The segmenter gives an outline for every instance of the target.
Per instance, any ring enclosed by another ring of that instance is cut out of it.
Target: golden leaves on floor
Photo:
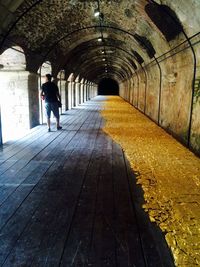
[[[200,266],[200,172],[200,159],[174,139],[162,129],[133,107],[118,97],[107,97],[102,114],[106,121],[104,131],[112,137],[115,141],[121,145],[135,173],[137,173],[137,182],[142,186],[146,203],[143,207],[149,214],[150,220],[156,223],[165,234],[166,240],[171,249],[175,259],[176,266],[186,266],[191,267],[196,266]]]

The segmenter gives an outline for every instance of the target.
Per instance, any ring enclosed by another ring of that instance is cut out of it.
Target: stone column
[[[72,86],[73,88],[72,82],[69,82],[68,85],[68,109],[71,109],[72,107]]]
[[[95,85],[94,90],[94,97],[98,96],[97,95],[97,85]]]
[[[88,101],[87,100],[87,83],[84,83],[83,87],[84,93],[84,102]]]
[[[89,97],[89,85],[90,84],[86,83],[86,101],[88,101]]]
[[[89,83],[88,86],[88,100],[92,99],[91,98],[91,83]]]
[[[95,95],[94,90],[95,90],[94,87],[94,83],[92,86],[92,97],[93,99]]]
[[[75,82],[75,106],[78,106],[79,104],[79,97],[80,83],[79,82]]]
[[[75,107],[75,100],[76,96],[75,89],[75,82],[71,82],[72,86],[72,100],[71,98],[72,102],[72,108]]]
[[[65,86],[65,100],[66,98],[65,103],[65,111],[69,109],[69,97],[68,93],[69,89],[69,81],[66,81]]]
[[[34,73],[29,73],[28,76],[28,96],[29,110],[29,114],[30,128],[37,126],[40,122],[39,121],[39,113],[40,89],[40,87],[38,91],[38,78],[39,78],[38,74]]]
[[[91,100],[92,96],[91,98],[92,90],[92,84],[90,82],[89,87],[89,100]]]
[[[1,146],[3,142],[2,139],[2,133],[1,120],[1,106],[0,108],[0,144]]]
[[[80,85],[80,102],[78,103],[82,104],[84,101],[84,91],[83,93],[84,89],[84,85],[82,82]]]
[[[61,98],[62,106],[61,110],[64,111],[66,110],[66,89],[65,91],[66,85],[66,81],[64,80],[60,80],[60,90]]]

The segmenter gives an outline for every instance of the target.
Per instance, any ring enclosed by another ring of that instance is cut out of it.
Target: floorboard
[[[52,267],[85,266],[104,267],[108,266],[119,267],[145,267],[150,266],[157,267],[174,266],[167,262],[163,263],[161,254],[157,247],[157,240],[153,237],[154,229],[143,213],[139,204],[140,194],[134,183],[134,176],[120,146],[115,143],[101,130],[104,122],[99,111],[103,108],[101,98],[97,98],[67,112],[61,118],[63,130],[55,131],[55,124],[52,128],[52,132],[48,133],[45,125],[37,127],[18,141],[9,143],[0,150],[0,266],[9,267]]]

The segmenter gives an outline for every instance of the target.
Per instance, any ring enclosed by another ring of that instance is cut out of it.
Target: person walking
[[[47,120],[48,132],[52,131],[51,130],[51,123],[50,119],[51,115],[51,111],[52,111],[56,119],[56,122],[57,130],[61,130],[62,128],[60,125],[59,106],[59,102],[57,101],[61,101],[61,99],[57,85],[51,81],[52,77],[52,75],[50,74],[46,74],[46,81],[43,85],[42,83],[41,91],[41,95],[40,93],[41,98],[45,100],[45,104],[46,116]]]

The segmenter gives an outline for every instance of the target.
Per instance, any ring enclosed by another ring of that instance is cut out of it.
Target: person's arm
[[[61,102],[61,95],[60,97],[58,86],[55,87],[57,87],[56,94],[57,97],[60,102]]]
[[[57,97],[59,101],[61,101],[61,97],[58,91]]]
[[[44,92],[43,87],[42,85],[40,92],[40,96],[43,101],[45,94]]]

